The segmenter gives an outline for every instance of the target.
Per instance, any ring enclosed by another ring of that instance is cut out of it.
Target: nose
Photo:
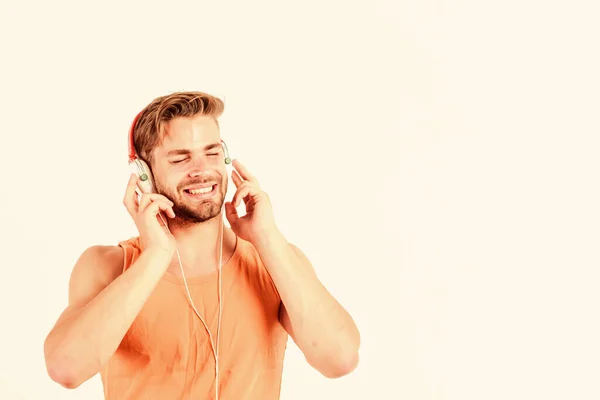
[[[211,173],[209,171],[207,159],[206,161],[204,157],[196,157],[191,164],[189,172],[189,176],[192,177],[196,177]]]

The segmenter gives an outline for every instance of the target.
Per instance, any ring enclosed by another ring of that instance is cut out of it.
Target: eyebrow
[[[169,151],[166,156],[182,155],[186,155],[191,153],[193,152],[187,149],[176,149]],[[217,147],[221,147],[219,142],[216,142],[206,145],[203,150],[206,151],[211,150]]]

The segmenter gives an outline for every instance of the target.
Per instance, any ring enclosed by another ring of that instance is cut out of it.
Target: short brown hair
[[[212,95],[203,92],[193,91],[188,91],[184,92],[177,92],[156,98],[142,110],[133,128],[133,141],[135,149],[138,155],[150,165],[152,162],[152,151],[156,146],[160,144],[164,136],[164,125],[173,119],[179,117],[192,117],[198,115],[204,115],[213,117],[218,124],[217,120],[222,114],[224,110],[224,102],[220,99]]]

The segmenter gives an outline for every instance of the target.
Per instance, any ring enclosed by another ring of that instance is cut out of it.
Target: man
[[[310,262],[300,249],[288,242],[274,220],[269,198],[250,171],[238,160],[233,161],[232,181],[237,189],[232,201],[225,203],[228,178],[218,120],[225,107],[220,99],[201,92],[180,92],[154,99],[141,113],[132,128],[135,151],[149,165],[157,192],[138,196],[139,176],[131,175],[123,201],[139,232],[138,236],[111,246],[92,246],[83,252],[73,268],[69,284],[69,303],[45,340],[44,351],[49,376],[66,388],[76,388],[100,372],[106,400],[153,399],[279,399],[283,360],[288,334],[294,340],[312,366],[329,378],[341,377],[353,371],[357,364],[360,335],[351,317],[319,281]],[[243,200],[247,213],[239,217],[236,208]],[[227,229],[222,218],[224,211],[231,227]]]

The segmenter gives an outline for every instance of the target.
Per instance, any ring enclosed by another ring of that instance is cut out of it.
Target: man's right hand
[[[123,202],[127,210],[133,219],[139,231],[141,244],[143,249],[148,249],[165,250],[172,253],[176,250],[176,241],[160,217],[161,213],[166,215],[171,218],[175,217],[173,209],[173,203],[163,195],[152,193],[150,194],[142,193],[139,203],[136,190],[139,177],[133,173],[128,182]]]

